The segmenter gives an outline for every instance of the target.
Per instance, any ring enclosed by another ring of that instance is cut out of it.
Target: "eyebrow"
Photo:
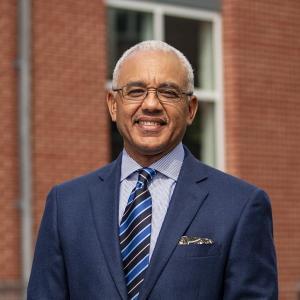
[[[180,89],[180,87],[176,84],[172,82],[163,82],[158,85],[158,88],[171,88]],[[132,86],[145,87],[147,87],[147,84],[145,82],[141,81],[131,81],[133,82],[129,82],[125,85],[130,87]]]
[[[158,85],[160,86],[157,87],[162,88],[173,88],[181,90],[180,89],[180,87],[176,84],[172,82],[164,82]]]
[[[142,81],[141,81],[131,81],[133,82],[129,82],[125,85],[130,87],[132,86],[145,87],[148,85],[144,82]]]

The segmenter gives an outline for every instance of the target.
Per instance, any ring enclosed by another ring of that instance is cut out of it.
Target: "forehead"
[[[174,53],[158,50],[145,51],[140,51],[135,53],[131,55],[124,61],[120,67],[119,72],[118,80],[118,85],[121,86],[133,81],[142,81],[149,85],[157,85],[164,82],[172,82],[176,84],[181,87],[184,87],[187,81],[187,73],[182,63],[179,59]]]

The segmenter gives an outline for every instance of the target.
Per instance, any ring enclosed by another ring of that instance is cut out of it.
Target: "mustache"
[[[168,119],[164,116],[156,116],[152,114],[142,114],[144,115],[140,115],[133,118],[133,123],[138,123],[142,121],[154,122],[160,124],[160,125],[164,125],[168,124]]]

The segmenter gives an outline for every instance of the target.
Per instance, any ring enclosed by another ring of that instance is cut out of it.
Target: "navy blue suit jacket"
[[[272,220],[270,203],[266,194],[261,190],[245,182],[207,166],[197,160],[187,151],[180,174],[140,293],[140,299],[181,299],[225,300],[277,299],[277,280],[276,261],[272,233]],[[118,209],[121,157],[117,160],[95,172],[57,186],[49,194],[37,241],[31,276],[28,288],[28,300],[93,299],[127,299],[127,295],[120,254],[118,235]],[[178,242],[183,235],[213,239],[214,244],[179,245]]]

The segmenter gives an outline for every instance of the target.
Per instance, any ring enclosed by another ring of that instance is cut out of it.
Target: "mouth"
[[[139,126],[138,127],[140,128],[147,131],[155,131],[159,130],[163,126],[167,124],[167,120],[162,118],[148,118],[150,117],[145,118],[141,117],[134,120],[134,124]]]

